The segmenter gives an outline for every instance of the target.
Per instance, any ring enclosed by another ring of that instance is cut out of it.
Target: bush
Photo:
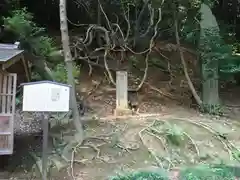
[[[219,167],[212,167],[208,165],[201,165],[194,167],[190,168],[186,168],[186,169],[181,171],[179,180],[234,180],[235,178],[233,173],[227,168],[223,165],[219,165]]]
[[[26,10],[26,8],[21,9],[13,11],[11,17],[4,17],[4,24],[6,32],[11,32],[15,36],[14,41],[19,41],[22,49],[23,49],[32,54],[36,56],[41,57],[40,59],[36,59],[35,61],[46,61],[49,66],[52,67],[52,73],[53,79],[59,82],[67,83],[67,72],[65,68],[65,64],[63,62],[63,57],[56,55],[52,56],[57,49],[54,43],[52,38],[48,37],[45,33],[45,29],[37,26],[37,25],[33,20],[33,15]],[[78,78],[80,73],[80,69],[78,66],[74,66],[73,73],[74,78]],[[46,76],[41,75],[33,71],[33,80],[40,80]],[[40,72],[43,73],[45,72]]]
[[[65,66],[65,64],[63,63],[61,63],[57,65],[53,70],[53,75],[55,80],[59,82],[66,83],[67,83],[67,72]],[[80,67],[76,65],[74,65],[73,68],[73,76],[75,79],[75,83],[78,83],[78,79],[80,74]]]
[[[5,31],[11,32],[16,37],[15,41],[19,41],[21,45],[21,49],[22,48],[35,55],[44,57],[48,57],[50,53],[56,50],[52,38],[49,37],[44,34],[45,30],[44,28],[40,27],[38,27],[36,23],[34,23],[33,19],[33,15],[26,10],[26,8],[24,8],[19,10],[15,10],[12,12],[10,17],[5,17],[3,18]]]

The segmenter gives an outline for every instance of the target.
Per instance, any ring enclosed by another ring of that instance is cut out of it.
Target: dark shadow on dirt
[[[30,155],[30,151],[31,152],[41,153],[41,149],[42,139],[41,137],[31,134],[30,135],[18,136],[15,137],[14,142],[14,151],[12,155],[8,156],[0,156],[0,179],[8,179],[10,178],[12,173],[25,172],[31,172],[32,168],[35,163],[34,158]]]

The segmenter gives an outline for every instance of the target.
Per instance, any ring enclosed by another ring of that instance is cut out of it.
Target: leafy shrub
[[[45,34],[45,29],[41,27],[37,26],[37,25],[33,20],[33,15],[26,10],[26,8],[21,9],[13,11],[11,17],[4,17],[4,22],[5,30],[9,32],[13,33],[16,38],[15,41],[17,40],[20,41],[21,48],[34,55],[42,58],[36,60],[41,60],[46,61],[48,65],[50,65],[52,71],[53,77],[56,81],[66,83],[67,81],[67,74],[64,63],[57,64],[64,59],[60,56],[52,56],[57,49],[52,38],[51,38]],[[40,80],[45,77],[33,71],[33,80]],[[74,77],[79,77],[79,67],[74,66]]]
[[[63,63],[61,63],[57,65],[56,68],[53,69],[53,75],[55,80],[59,82],[66,83],[67,83],[67,72],[65,66],[65,64]],[[73,68],[73,75],[75,79],[75,83],[78,83],[78,79],[80,74],[80,67],[76,65],[74,65]]]
[[[15,10],[12,12],[10,17],[5,17],[3,18],[4,22],[4,26],[5,30],[13,33],[16,38],[16,40],[20,41],[22,48],[38,56],[47,57],[48,57],[50,53],[56,50],[52,39],[44,34],[45,29],[41,27],[38,27],[36,23],[33,20],[33,15],[26,10],[26,8],[24,8],[19,10]]]
[[[179,146],[183,143],[185,135],[183,130],[175,124],[165,123],[164,126],[164,130],[166,134],[166,137],[169,142],[174,145]]]
[[[201,165],[194,167],[190,168],[186,168],[186,169],[180,172],[180,180],[234,180],[235,178],[232,172],[228,169],[223,166],[221,167],[215,168],[208,165]]]

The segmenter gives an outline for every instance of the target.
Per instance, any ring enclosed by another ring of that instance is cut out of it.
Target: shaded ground
[[[218,163],[221,161],[232,164],[238,162],[230,160],[231,154],[228,153],[234,153],[234,148],[240,148],[239,140],[240,136],[238,132],[240,130],[238,122],[230,121],[226,119],[218,119],[209,117],[194,115],[182,112],[177,113],[175,108],[175,116],[170,113],[149,117],[143,117],[114,120],[101,120],[101,122],[94,121],[86,126],[86,130],[87,137],[91,137],[79,148],[75,156],[75,160],[81,160],[81,163],[68,164],[66,169],[62,169],[59,173],[56,169],[52,169],[51,174],[52,179],[74,179],[70,176],[74,175],[75,179],[93,180],[97,179],[102,180],[110,175],[114,175],[118,172],[125,171],[153,166],[159,166],[163,165],[166,168],[183,166],[201,163]],[[40,174],[36,168],[32,168],[33,164],[33,160],[29,153],[30,151],[39,152],[41,151],[35,148],[41,143],[35,139],[28,138],[24,140],[16,139],[16,152],[11,159],[9,166],[6,170],[10,173],[8,177],[18,177],[14,179],[40,179]],[[188,134],[194,142],[198,149],[199,155],[193,145],[192,141],[187,140],[179,146],[175,146],[168,142],[164,135],[160,136],[161,140],[147,133],[143,134],[141,141],[139,132],[153,123],[154,121],[162,123],[162,120],[174,124]],[[219,136],[204,128],[188,122],[188,121],[200,123],[202,122],[228,138],[229,143],[223,139],[218,138]],[[157,156],[161,161],[161,165],[156,161]],[[235,147],[228,147],[231,143]],[[32,149],[29,145],[35,146]]]
[[[80,161],[73,163],[59,163],[59,157],[51,158],[52,161],[58,162],[57,167],[64,166],[66,167],[58,171],[56,167],[52,168],[50,174],[51,178],[61,180],[66,179],[83,180],[102,180],[121,171],[126,171],[153,166],[161,166],[168,168],[190,165],[200,163],[217,163],[221,161],[233,164],[238,162],[239,137],[240,126],[237,120],[239,114],[238,105],[240,102],[238,97],[237,90],[221,94],[223,102],[231,105],[224,109],[227,115],[231,115],[231,119],[214,117],[202,115],[197,111],[190,108],[192,102],[188,92],[187,88],[176,83],[169,85],[169,81],[161,81],[157,83],[150,78],[144,86],[143,91],[138,94],[139,110],[140,113],[159,113],[155,116],[114,119],[109,117],[113,112],[115,104],[115,92],[111,88],[107,80],[98,74],[90,78],[84,71],[81,71],[81,83],[77,88],[81,95],[84,95],[84,104],[89,107],[86,116],[91,115],[102,117],[100,121],[92,121],[85,124],[85,131],[88,138],[81,147],[76,148],[75,159]],[[32,132],[29,136],[22,136],[15,139],[15,153],[9,160],[9,166],[5,166],[4,170],[5,174],[0,174],[0,179],[10,179],[41,179],[39,171],[34,165],[34,158],[29,154],[34,151],[39,157],[41,153],[41,138],[34,138]],[[173,134],[178,134],[180,138],[184,132],[187,134],[180,146],[176,146],[170,143],[165,136],[171,132],[164,130],[164,133],[154,134],[151,128],[158,128],[160,132],[164,126],[163,121],[169,122],[172,126],[167,130],[172,130]],[[31,130],[33,126],[38,126],[36,133],[41,130],[40,125],[41,117],[27,114],[19,123],[17,127],[27,127]],[[71,139],[71,128],[63,129],[65,139]],[[60,148],[51,150],[55,156]],[[153,122],[161,124],[153,127],[149,127]],[[145,128],[142,132],[142,136],[139,136],[139,132]],[[234,162],[232,154],[236,154]],[[22,116],[21,111],[16,116]],[[197,121],[198,125],[191,123]],[[204,123],[204,127],[198,124]],[[69,155],[71,160],[71,151]]]

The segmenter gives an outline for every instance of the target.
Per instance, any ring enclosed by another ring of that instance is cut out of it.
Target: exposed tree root
[[[148,151],[152,156],[155,160],[159,167],[160,166],[162,169],[163,167],[163,165],[161,161],[155,153],[156,152],[154,152],[147,146],[146,146],[144,142],[142,132],[143,132],[142,129],[139,133],[140,140],[141,140],[143,144],[148,150]]]
[[[181,118],[176,118],[176,120],[179,120],[187,122],[199,127],[200,127],[206,130],[212,134],[214,135],[212,136],[219,140],[223,145],[225,149],[228,153],[230,158],[231,161],[232,159],[232,155],[230,150],[227,144],[223,141],[221,137],[219,137],[217,133],[211,128],[209,127],[205,124],[199,122],[195,122],[187,119]]]
[[[168,145],[165,141],[164,136],[166,136],[164,130],[158,129],[157,126],[163,126],[166,122],[167,119],[169,122],[176,121],[182,121],[199,127],[205,130],[214,136],[224,147],[224,148],[228,153],[231,160],[232,158],[232,149],[236,150],[240,152],[238,148],[231,142],[227,139],[223,139],[215,129],[209,125],[203,122],[195,121],[189,119],[181,118],[177,118],[167,117],[163,120],[159,119],[155,120],[150,124],[146,126],[138,133],[139,137],[143,144],[154,159],[160,168],[161,167],[168,166],[169,169],[175,166],[173,160],[167,157],[161,157],[155,149],[151,149],[147,144],[145,140],[145,136],[149,135],[156,139],[161,145],[166,153],[170,155],[171,152]],[[88,148],[92,148],[96,153],[94,158],[102,161],[108,163],[110,162],[100,155],[101,154],[100,147],[105,144],[109,143],[109,139],[105,136],[110,136],[117,132],[107,134],[99,135],[85,138],[85,139],[82,145],[77,144],[72,150],[72,158],[68,162],[72,163],[69,168],[71,175],[74,180],[74,171],[73,166],[74,168],[74,163],[85,163],[85,162],[93,159],[88,159],[76,160],[75,157],[78,149]],[[190,144],[192,148],[192,145],[195,149],[191,148],[197,156],[200,156],[200,151],[198,146],[196,142],[194,141],[193,137],[186,132],[183,131],[183,135],[188,139],[186,139]],[[91,139],[95,139],[103,141],[101,144],[97,145],[92,143],[88,143]],[[124,147],[119,147],[127,151],[129,150]],[[157,117],[155,118],[159,118],[159,114],[157,115],[151,115]],[[106,122],[106,118],[99,118],[102,119]],[[132,116],[136,118],[140,116]]]
[[[76,162],[75,158],[75,154],[77,151],[77,149],[80,145],[81,147],[82,142],[78,143],[73,149],[70,163],[71,175],[71,176],[73,179],[73,180],[77,179],[76,178],[74,174],[74,163]]]
[[[155,134],[148,131],[145,132],[147,133],[152,136],[153,136],[159,140],[164,148],[164,149],[168,155],[169,154],[170,154],[166,145],[163,141],[162,138],[156,135]],[[167,162],[168,160],[169,166],[168,164],[168,169],[172,168],[170,167],[174,167],[174,166],[171,160],[165,157],[161,157],[164,158]]]
[[[89,159],[77,160],[75,158],[75,154],[77,153],[77,149],[79,149],[92,148],[96,153],[95,159],[98,159],[102,161],[106,162],[102,157],[101,159],[100,154],[101,152],[99,148],[100,147],[106,144],[107,143],[102,143],[98,145],[94,145],[93,143],[87,143],[83,145],[81,144],[83,143],[79,143],[73,148],[72,153],[71,160],[68,160],[69,163],[70,161],[70,172],[71,170],[70,174],[73,179],[73,180],[77,179],[74,174],[74,163],[84,163],[88,161],[89,161]],[[101,138],[93,137],[101,140],[103,139]],[[93,138],[92,136],[91,138]],[[91,160],[93,160],[92,158]]]
[[[198,156],[199,157],[200,156],[200,152],[195,142],[188,133],[184,132],[184,134],[191,142],[195,149]]]
[[[215,133],[215,135],[222,139],[223,142],[223,140],[226,141],[226,145],[227,145],[229,149],[234,149],[238,151],[239,152],[240,152],[240,148],[239,150],[233,143],[229,141],[227,137],[223,138],[220,136],[220,132],[219,132],[215,130],[210,126],[201,122],[198,122],[202,125],[205,126]],[[232,157],[232,154],[230,150],[231,155]]]
[[[162,13],[161,8],[158,8],[158,17],[155,22],[154,8],[150,6],[149,7],[152,13],[151,18],[151,27],[153,26],[154,31],[153,32],[151,38],[149,42],[149,47],[145,50],[141,52],[135,52],[130,48],[129,43],[129,34],[131,30],[129,18],[129,6],[127,12],[124,12],[124,16],[127,23],[128,29],[125,35],[124,35],[123,31],[118,23],[112,23],[109,19],[101,4],[100,0],[98,0],[99,10],[103,15],[105,19],[106,23],[106,27],[99,25],[91,25],[87,28],[85,39],[77,39],[73,46],[75,54],[75,58],[82,59],[89,63],[89,76],[92,72],[92,65],[100,64],[90,60],[93,59],[99,59],[100,56],[103,57],[103,61],[105,70],[109,80],[115,87],[116,83],[109,66],[107,61],[110,57],[112,52],[115,53],[120,53],[121,57],[120,61],[125,60],[124,53],[128,51],[134,54],[145,54],[145,67],[144,74],[139,85],[135,90],[136,92],[141,89],[147,77],[148,71],[148,63],[149,57],[153,50],[158,32],[158,28],[160,23],[162,19]],[[94,31],[97,31],[102,34],[103,33],[102,37],[106,43],[99,48],[96,49],[91,52],[89,52],[88,48],[91,44],[94,38]],[[84,56],[80,55],[84,52]],[[98,54],[95,57],[94,54]],[[162,1],[163,6],[164,1]]]
[[[167,147],[161,138],[155,134],[148,131],[145,132],[149,134],[149,135],[153,136],[159,140],[164,148],[164,149],[169,155]]]
[[[160,158],[156,155],[154,151],[147,146],[144,142],[144,136],[142,133],[144,132],[154,137],[160,141],[163,147],[167,154],[169,154],[169,152],[166,145],[163,141],[161,137],[165,135],[165,131],[161,131],[153,127],[157,122],[167,123],[166,122],[165,120],[156,120],[151,123],[151,124],[144,128],[139,132],[139,136],[143,144],[154,158],[159,166],[162,167],[163,165],[161,161],[160,163]],[[219,132],[215,130],[210,126],[201,122],[195,122],[187,119],[181,118],[177,118],[175,119],[170,119],[170,121],[173,120],[178,120],[186,122],[204,129],[210,133],[214,135],[212,136],[217,139],[222,145],[223,143],[224,148],[227,152],[229,156],[230,160],[233,160],[233,156],[231,151],[234,149],[235,150],[238,152],[240,152],[240,150],[231,142],[226,138],[221,138],[223,137],[219,136]],[[198,157],[200,156],[200,152],[196,143],[192,138],[187,132],[183,132],[184,136],[185,136],[189,139],[191,143],[194,147],[197,155]],[[165,160],[168,161],[169,165],[169,168],[174,166],[172,162],[166,158]]]
[[[155,153],[150,149],[149,148],[144,142],[142,133],[145,131],[150,135],[154,137],[160,141],[163,147],[167,154],[170,154],[166,145],[163,141],[161,137],[151,132],[150,133],[148,129],[151,129],[154,125],[158,120],[154,120],[151,124],[140,131],[139,134],[140,139],[145,147],[147,148],[150,153],[154,158],[159,166],[162,168],[163,168],[163,165],[161,161]],[[169,165],[168,164],[168,169],[171,169],[169,168],[174,167],[174,165],[171,160],[163,157],[161,157],[168,161]],[[161,134],[162,133],[156,130],[157,132]],[[165,122],[160,120],[159,121],[163,122],[164,124]]]
[[[184,132],[183,133],[191,142],[194,147],[198,157],[199,155],[200,157],[200,153],[198,148],[195,142],[188,133]],[[161,132],[156,129],[157,128],[149,127],[149,129],[159,134],[159,135],[163,135],[166,133],[163,131]],[[156,137],[156,138],[161,139],[161,138],[153,133],[150,134]],[[165,124],[165,121],[157,120],[158,121],[164,122]],[[149,133],[151,132],[146,131]]]

